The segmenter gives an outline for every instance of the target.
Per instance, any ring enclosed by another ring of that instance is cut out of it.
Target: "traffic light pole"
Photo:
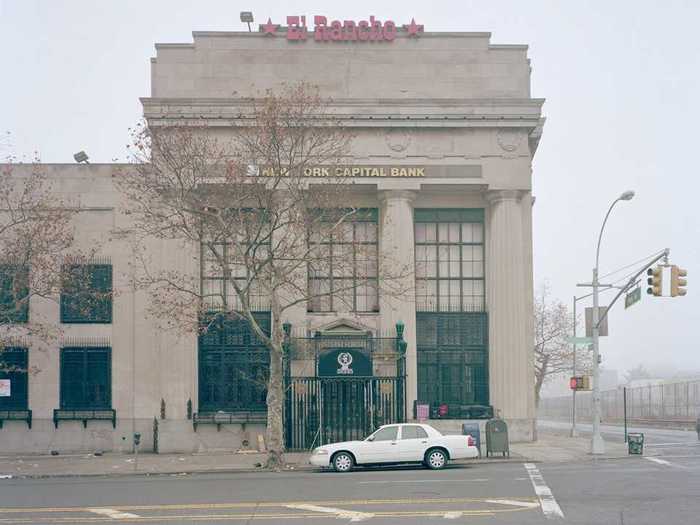
[[[634,196],[634,192],[630,191],[626,191],[612,202],[606,214],[600,231],[597,245],[595,266],[593,270],[592,280],[593,294],[592,328],[593,364],[592,423],[591,453],[596,455],[605,453],[605,447],[604,442],[600,433],[600,419],[601,418],[599,368],[600,363],[599,346],[599,257],[602,237],[606,223],[614,206],[620,201],[625,200],[631,200]]]
[[[571,431],[570,433],[571,437],[577,437],[578,435],[576,427],[576,389],[572,389],[572,420]],[[576,307],[577,299],[575,295],[573,298],[573,337],[576,337],[577,326]],[[574,341],[573,348],[572,376],[576,377],[576,353],[577,351],[576,344]]]

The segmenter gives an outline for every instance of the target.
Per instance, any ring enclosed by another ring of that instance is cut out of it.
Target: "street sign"
[[[568,337],[567,340],[568,343],[577,345],[578,346],[584,346],[589,345],[593,343],[593,341],[592,337]]]
[[[11,395],[11,380],[7,379],[0,379],[0,397],[10,397]]]
[[[599,307],[598,320],[603,319],[599,326],[599,337],[608,336],[608,316],[603,317],[608,307]],[[592,320],[593,308],[588,306],[585,310],[586,334],[587,337],[592,337]]]
[[[625,299],[625,308],[627,308],[641,300],[641,289],[642,288],[638,287],[626,294]]]

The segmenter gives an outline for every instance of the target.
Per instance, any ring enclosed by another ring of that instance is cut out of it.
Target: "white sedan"
[[[443,469],[450,460],[472,458],[478,457],[479,453],[473,438],[469,435],[443,435],[437,430],[427,424],[394,424],[382,426],[363,441],[352,441],[328,444],[315,449],[310,458],[310,464],[320,467],[331,467],[338,472],[348,472],[356,465],[407,463],[422,463],[430,469]]]

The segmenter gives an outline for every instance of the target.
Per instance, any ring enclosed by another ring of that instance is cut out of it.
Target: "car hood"
[[[343,449],[354,448],[360,444],[364,441],[346,441],[342,442],[332,443],[320,446],[319,448],[325,449],[331,451],[335,451]]]

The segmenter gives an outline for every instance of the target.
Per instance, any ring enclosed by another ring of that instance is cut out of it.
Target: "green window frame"
[[[373,208],[355,210],[319,210],[327,224],[331,225],[344,213],[350,213],[331,233],[320,238],[311,232],[309,236],[309,246],[317,256],[308,264],[308,283],[310,299],[307,303],[307,312],[335,312],[340,311],[363,312],[379,312],[378,251],[378,210]]]
[[[484,209],[416,209],[414,213],[415,249],[416,310],[423,312],[484,312],[485,306]]]
[[[64,410],[100,410],[111,409],[111,347],[76,346],[62,348],[60,358],[60,408]]]
[[[199,387],[199,412],[266,412],[267,383],[269,376],[270,357],[268,349],[253,332],[248,322],[242,319],[227,319],[222,316],[218,316],[207,324],[207,329],[198,337]],[[266,334],[270,335],[271,316],[270,312],[258,312],[253,315]]]
[[[112,324],[113,307],[112,309],[113,273],[111,264],[98,263],[100,264],[67,264],[62,267],[63,281],[60,299],[60,318],[62,324]]]
[[[29,320],[29,267],[19,264],[0,264],[0,324],[14,324],[27,323]]]
[[[488,319],[486,313],[417,313],[417,363],[418,401],[433,404],[443,404],[460,406],[471,405],[489,405],[488,344]]]
[[[28,410],[28,350],[24,347],[8,347],[0,348],[0,379],[10,379],[10,397],[0,397],[0,410]]]

